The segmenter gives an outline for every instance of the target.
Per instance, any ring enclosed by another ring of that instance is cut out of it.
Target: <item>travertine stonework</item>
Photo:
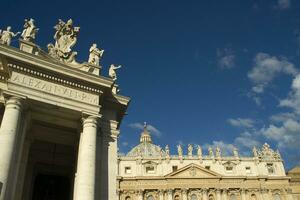
[[[119,200],[207,200],[233,200],[237,199],[246,200],[250,199],[252,200],[257,199],[261,200],[278,199],[292,200],[293,198],[290,184],[289,182],[290,178],[286,176],[282,160],[278,151],[273,151],[267,143],[260,149],[253,148],[253,156],[249,157],[241,157],[235,147],[231,156],[222,156],[221,150],[218,146],[214,151],[211,147],[208,149],[209,155],[203,155],[201,147],[198,145],[195,150],[193,145],[188,145],[187,152],[184,156],[182,147],[178,145],[178,155],[170,155],[168,144],[165,149],[153,144],[149,131],[145,125],[144,130],[141,134],[140,143],[125,155],[119,155],[118,173],[119,195]]]
[[[117,140],[119,133],[119,127],[130,100],[129,98],[118,94],[118,87],[113,79],[101,75],[100,54],[95,43],[90,51],[89,62],[79,63],[74,59],[78,52],[73,52],[71,48],[77,43],[79,27],[74,27],[71,19],[66,22],[60,20],[55,27],[54,44],[48,44],[48,53],[34,43],[38,29],[34,24],[34,19],[25,20],[24,30],[21,35],[19,49],[11,46],[11,39],[20,33],[12,33],[9,26],[6,31],[0,32],[0,120],[1,124],[0,133],[0,200],[47,200],[66,199],[82,200],[117,199]]]

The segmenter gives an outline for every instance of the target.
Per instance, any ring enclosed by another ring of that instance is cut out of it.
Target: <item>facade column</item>
[[[171,189],[170,188],[167,192],[168,196],[168,200],[173,200],[173,190]]]
[[[97,139],[98,117],[96,116],[89,116],[83,120],[83,130],[80,137],[80,141],[78,155],[77,168],[77,172],[75,176],[74,197],[75,200],[96,200],[96,190],[101,188],[96,188],[96,172],[97,168],[96,163],[96,149]]]
[[[164,190],[160,190],[159,193],[159,200],[164,200]]]
[[[138,200],[143,200],[143,190],[139,190],[138,193]]]
[[[245,189],[241,189],[241,200],[246,200],[246,190]]]
[[[222,200],[227,200],[227,189],[223,188],[225,189],[222,189]]]
[[[218,189],[216,191],[216,200],[221,200],[221,191],[222,190]]]
[[[187,200],[188,199],[187,192],[189,190],[185,189],[182,189],[182,200]]]
[[[11,200],[12,198],[13,188],[15,188],[14,184],[15,184],[14,178],[13,169],[16,169],[15,163],[17,163],[18,156],[15,155],[17,150],[16,145],[19,141],[21,137],[20,131],[19,131],[21,124],[22,102],[23,100],[17,97],[10,97],[6,102],[4,114],[0,130],[0,145],[1,149],[0,170],[0,180],[2,187],[0,193],[0,200]]]
[[[207,192],[208,194],[208,189],[204,189],[202,190],[203,200],[208,200],[208,196]]]
[[[288,189],[286,189],[286,199],[289,200],[293,200],[292,191],[290,188]]]

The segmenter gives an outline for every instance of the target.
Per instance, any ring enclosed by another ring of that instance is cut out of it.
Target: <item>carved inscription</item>
[[[31,77],[26,75],[15,73],[13,73],[11,77],[11,82],[27,87],[31,88],[47,93],[57,95],[62,97],[71,99],[86,103],[92,104],[94,105],[98,105],[98,96],[93,94],[90,94],[85,92],[60,85],[46,81]]]

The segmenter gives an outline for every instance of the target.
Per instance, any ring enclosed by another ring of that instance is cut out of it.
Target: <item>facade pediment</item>
[[[194,164],[190,164],[180,169],[165,176],[167,178],[217,178],[221,176],[215,172],[212,171],[204,168],[198,165]]]

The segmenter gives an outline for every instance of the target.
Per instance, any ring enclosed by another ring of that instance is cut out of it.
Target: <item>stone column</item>
[[[208,189],[204,189],[202,190],[203,200],[208,200],[208,193],[207,195]]]
[[[143,190],[139,190],[138,193],[138,200],[143,200]]]
[[[160,190],[159,193],[159,200],[164,200],[164,190]]]
[[[173,200],[173,190],[171,189],[170,188],[167,192],[168,196],[168,200]]]
[[[187,200],[188,199],[187,192],[189,190],[185,189],[182,189],[182,200]]]
[[[227,200],[227,189],[222,189],[222,200]]]
[[[19,143],[20,137],[19,130],[21,123],[22,101],[19,97],[10,97],[7,101],[5,107],[4,115],[2,121],[0,132],[0,145],[1,149],[0,153],[1,157],[0,162],[0,181],[2,184],[2,189],[0,196],[0,200],[11,200],[13,193],[12,189],[15,188],[14,174],[13,169],[16,169],[15,163],[17,163],[16,148],[16,143]]]
[[[216,191],[216,200],[221,200],[221,191],[222,190],[218,189]]]
[[[242,189],[241,192],[241,200],[246,200],[246,193],[245,189]]]
[[[83,120],[83,130],[80,137],[80,141],[78,155],[77,168],[77,172],[75,177],[74,196],[74,200],[96,200],[96,190],[101,188],[96,188],[96,172],[97,168],[96,163],[96,155],[97,133],[98,117],[94,116],[89,116]]]

